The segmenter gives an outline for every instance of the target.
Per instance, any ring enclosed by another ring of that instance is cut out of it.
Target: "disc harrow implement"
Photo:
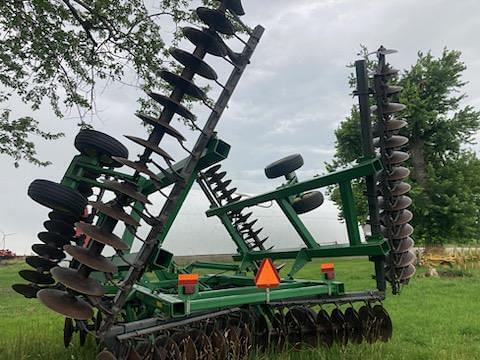
[[[241,194],[220,163],[228,157],[230,145],[218,138],[215,129],[265,30],[260,25],[250,29],[238,18],[245,13],[240,0],[221,0],[215,9],[200,7],[195,11],[204,26],[200,28],[187,26],[182,29],[185,39],[194,45],[193,52],[171,47],[169,53],[182,67],[177,73],[165,70],[159,74],[172,91],[167,95],[152,91],[147,93],[162,109],[158,115],[134,114],[153,130],[143,137],[124,135],[131,145],[142,149],[137,158],[131,158],[126,147],[109,135],[93,130],[81,130],[74,141],[78,151],[60,182],[34,180],[27,191],[32,199],[50,210],[44,228],[37,236],[40,242],[31,247],[36,255],[25,258],[30,269],[21,270],[19,276],[28,283],[12,285],[14,290],[27,298],[36,298],[47,308],[65,317],[63,344],[68,347],[77,332],[82,346],[92,334],[99,346],[97,359],[125,359],[240,360],[259,352],[388,341],[392,335],[392,321],[381,303],[385,296],[385,278],[396,288],[412,276],[412,236],[409,187],[403,180],[410,172],[402,165],[409,157],[402,149],[409,140],[398,133],[407,123],[393,116],[405,107],[388,100],[402,90],[385,82],[393,73],[384,63],[385,50],[378,50],[379,64],[375,81],[382,80],[381,87],[363,93],[378,100],[373,112],[378,120],[374,127],[368,122],[370,138],[361,137],[372,153],[351,168],[301,181],[295,172],[305,164],[301,154],[294,154],[273,162],[264,169],[267,179],[285,178],[284,183],[271,192],[253,196]],[[163,246],[172,225],[191,189],[196,183],[210,202],[206,217],[218,217],[238,249],[230,263],[196,261],[181,267]],[[302,214],[311,213],[324,203],[321,187],[340,186],[349,241],[347,245],[324,246],[318,242],[302,221]],[[367,256],[375,262],[376,288],[363,292],[346,292],[344,283],[335,278],[334,264],[323,264],[314,280],[297,280],[295,274],[311,260],[337,256]],[[252,206],[270,207],[274,204],[279,207],[304,244],[299,248],[276,250],[274,238],[268,237]],[[351,183],[360,178],[374,179],[375,191],[369,193],[370,217],[375,231],[365,244],[360,240]],[[208,56],[215,56],[226,61],[231,70],[224,83],[208,62]],[[218,98],[213,102],[196,82],[197,75],[221,86]],[[192,145],[172,121],[179,116],[198,136]],[[266,262],[276,283],[263,285],[259,282]],[[208,116],[204,120],[195,115],[196,105],[208,107]],[[170,149],[161,142],[169,136],[180,149]],[[194,107],[185,102],[193,99],[199,100]],[[183,160],[174,158],[185,149]],[[379,150],[375,157],[374,146]]]

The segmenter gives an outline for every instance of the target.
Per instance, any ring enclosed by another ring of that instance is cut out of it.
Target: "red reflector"
[[[181,285],[195,285],[198,283],[199,275],[197,274],[179,274],[178,277],[178,284]]]

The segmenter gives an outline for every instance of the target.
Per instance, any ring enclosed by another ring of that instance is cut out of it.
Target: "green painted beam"
[[[342,206],[342,211],[345,221],[347,228],[348,237],[350,245],[355,246],[361,244],[361,239],[359,231],[355,201],[350,181],[344,181],[339,184]]]
[[[381,161],[375,158],[366,160],[352,168],[340,170],[323,176],[317,176],[312,179],[283,187],[276,190],[225,205],[226,206],[211,209],[206,212],[208,217],[221,215],[232,211],[237,210],[282,198],[285,198],[311,190],[343,182],[373,174],[383,169]]]

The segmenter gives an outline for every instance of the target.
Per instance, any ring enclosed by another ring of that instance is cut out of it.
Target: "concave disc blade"
[[[400,239],[408,237],[413,234],[414,230],[412,226],[410,224],[406,223],[401,225],[393,227],[392,238],[396,239]]]
[[[190,120],[194,121],[196,118],[186,107],[182,105],[178,102],[166,96],[156,93],[152,92],[148,92],[148,95],[154,100],[163,106],[164,108]]]
[[[162,352],[167,356],[163,357],[167,360],[174,359],[180,359],[180,351],[177,344],[167,335],[162,335],[155,339],[155,346],[158,348],[162,348]],[[157,357],[155,358],[159,358],[161,357]]]
[[[385,160],[388,164],[393,165],[399,164],[408,160],[409,158],[409,154],[405,152],[399,151],[393,151],[392,153],[387,156]]]
[[[54,279],[49,275],[51,274],[45,274],[32,270],[19,270],[19,275],[24,279],[32,283],[44,285],[50,285],[55,283]]]
[[[406,106],[402,104],[396,103],[390,102],[392,103],[384,104],[382,107],[383,114],[385,114],[387,115],[402,111],[407,108],[406,107]],[[372,106],[371,111],[377,114],[378,110],[377,106]]]
[[[395,198],[393,202],[391,203],[385,203],[383,197],[379,197],[378,200],[379,206],[384,209],[388,211],[398,211],[403,210],[407,208],[412,204],[412,200],[407,196],[401,196],[396,198]]]
[[[75,269],[59,267],[54,267],[51,271],[52,276],[59,282],[69,288],[86,295],[95,296],[99,297],[105,295],[105,290],[98,281],[92,278],[87,278],[82,275]]]
[[[332,346],[334,340],[334,336],[332,324],[330,320],[330,317],[325,309],[321,309],[317,315],[316,321],[319,340],[321,343],[329,347]]]
[[[181,29],[183,33],[188,40],[196,46],[203,47],[205,51],[214,56],[223,57],[227,56],[228,52],[227,47],[219,37],[214,36],[206,30],[203,31],[192,27],[185,27]]]
[[[181,359],[188,360],[197,360],[197,351],[195,345],[193,341],[187,333],[181,331],[172,335],[172,338],[176,343],[180,351]]]
[[[212,182],[218,182],[225,177],[226,173],[225,171],[221,171],[223,172],[215,173],[212,175],[210,177],[209,181]]]
[[[196,9],[196,12],[201,21],[217,32],[227,35],[234,35],[235,31],[234,27],[230,21],[226,17],[224,13],[218,10],[204,7],[200,7]]]
[[[397,212],[383,212],[381,215],[381,221],[383,225],[392,224],[396,226],[405,224],[411,221],[413,217],[413,215],[411,211],[405,209],[405,210]]]
[[[48,220],[43,223],[43,224],[45,228],[46,229],[50,232],[58,233],[67,237],[71,237],[75,235],[75,231],[72,224],[63,221],[57,220]]]
[[[207,97],[204,91],[194,84],[192,80],[187,79],[181,76],[165,70],[160,73],[161,78],[177,89],[181,89],[185,93],[188,95],[201,100],[206,100]]]
[[[131,198],[142,203],[147,204],[151,204],[151,203],[147,198],[146,196],[135,190],[134,186],[131,185],[127,183],[121,183],[114,181],[106,180],[105,182],[104,180],[104,185],[111,190],[117,193],[120,193],[126,195]]]
[[[362,333],[363,337],[367,342],[371,344],[376,340],[376,336],[374,326],[374,317],[372,309],[368,306],[365,305],[360,308],[358,312],[362,327]]]
[[[408,168],[402,167],[398,166],[400,167],[394,167],[391,172],[390,171],[387,175],[387,179],[390,181],[396,181],[401,180],[409,176],[410,175],[410,171]]]
[[[118,250],[126,250],[130,247],[125,243],[116,235],[112,233],[106,231],[94,225],[89,224],[81,222],[77,222],[79,223],[75,223],[75,226],[80,229],[80,231],[94,239],[94,240],[103,244],[108,245]]]
[[[139,226],[139,222],[131,216],[123,211],[122,208],[114,206],[110,206],[99,201],[97,202],[89,202],[90,205],[99,212],[108,216],[111,218],[121,221],[127,224],[135,227]]]
[[[62,221],[67,223],[72,224],[76,221],[78,221],[79,218],[68,214],[56,211],[52,211],[48,213],[48,215],[49,219],[53,220],[57,220]]]
[[[393,331],[392,322],[390,317],[384,308],[380,305],[375,305],[373,308],[373,312],[376,320],[377,328],[378,339],[383,342],[387,342],[391,339]]]
[[[155,145],[149,142],[148,141],[134,136],[124,135],[126,138],[136,143],[137,144],[142,146],[150,150],[164,158],[170,161],[174,161],[174,160],[166,151]]]
[[[411,264],[406,267],[402,268],[395,268],[394,267],[393,272],[391,268],[386,268],[386,276],[387,280],[391,281],[395,279],[399,280],[400,281],[405,281],[409,279],[415,274],[416,270],[414,265],[412,264]]]
[[[209,338],[202,330],[198,329],[190,329],[188,332],[188,336],[192,339],[195,345],[197,352],[197,360],[210,360],[212,353],[212,346],[210,342]]]
[[[134,114],[143,121],[156,128],[156,129],[160,128],[167,134],[175,138],[179,141],[184,142],[182,141],[186,141],[186,138],[177,130],[167,123],[160,120],[154,117],[145,114],[139,113]]]
[[[147,175],[151,178],[156,180],[159,181],[161,180],[155,173],[148,169],[148,167],[144,164],[139,162],[135,162],[125,158],[115,157],[111,158],[123,165],[131,168],[140,173],[146,174]]]
[[[64,337],[63,335],[64,341],[64,345],[67,349],[70,344],[73,337],[74,329],[75,329],[72,318],[66,317],[64,323]]]
[[[48,259],[61,260],[65,258],[66,257],[65,253],[61,250],[45,244],[35,244],[30,248],[37,254],[42,257],[44,257]]]
[[[216,164],[218,165],[215,165],[206,170],[204,173],[205,176],[209,177],[213,175],[215,173],[221,168],[221,164]]]
[[[96,360],[117,360],[117,358],[114,354],[107,350],[103,350],[96,356]]]
[[[411,185],[407,184],[409,183],[401,182],[395,182],[389,185],[390,190],[389,191],[392,196],[398,196],[403,195],[407,193],[411,190]]]
[[[397,53],[398,51],[394,49],[389,49],[383,47],[383,46],[381,47],[377,50],[378,55],[379,54],[385,55]]]
[[[53,289],[42,289],[37,294],[38,299],[48,308],[56,312],[71,318],[79,320],[89,320],[93,315],[93,310],[89,304],[83,300],[77,297],[75,297],[64,291]]]
[[[391,253],[389,256],[391,261],[395,267],[400,268],[404,268],[415,263],[416,259],[416,255],[411,251],[407,251],[399,254],[395,253]]]
[[[241,16],[245,15],[245,13],[242,5],[241,0],[220,0],[226,7],[228,10],[239,16]]]
[[[54,262],[38,256],[27,256],[25,260],[27,264],[34,268],[39,269],[43,271],[48,271],[52,268],[56,266],[57,266],[57,262]]]
[[[13,290],[22,295],[26,298],[35,298],[37,295],[38,291],[40,291],[42,287],[37,286],[34,284],[13,284],[12,287]]]
[[[213,329],[209,334],[210,340],[211,346],[212,344],[213,353],[214,357],[212,358],[215,360],[220,360],[227,359],[228,350],[228,346],[227,345],[226,340],[220,331],[216,329]]]
[[[407,144],[409,140],[406,137],[398,135],[394,135],[384,140],[384,145],[385,149],[393,149],[400,148]],[[374,146],[378,147],[381,145],[380,142],[379,138],[375,138],[373,142]]]
[[[391,118],[386,121],[383,125],[383,131],[391,132],[399,130],[407,125],[407,122],[404,120],[395,118]],[[372,133],[376,136],[380,136],[381,132],[380,129],[382,128],[380,124],[377,123],[374,128]]]
[[[170,48],[169,53],[178,61],[183,65],[193,71],[197,74],[207,79],[212,80],[216,80],[218,77],[215,71],[205,62],[200,58],[186,51],[176,48]]]
[[[351,342],[357,344],[361,343],[363,339],[362,330],[362,324],[360,320],[358,312],[352,307],[348,307],[345,311],[345,320],[348,325],[347,327],[349,331],[348,335]]]
[[[64,248],[65,252],[72,256],[76,260],[94,270],[95,270],[107,273],[113,273],[117,272],[117,267],[108,259],[101,255],[94,255],[86,248],[76,246],[66,245]]]
[[[396,94],[402,91],[403,89],[403,87],[399,86],[386,86],[385,91],[388,95],[391,95]]]
[[[332,327],[335,341],[338,342],[343,345],[347,344],[348,340],[345,323],[345,318],[343,314],[339,308],[334,308],[330,316],[330,320],[332,324]]]
[[[404,252],[409,250],[413,248],[414,244],[414,242],[412,238],[408,237],[404,239],[395,239],[391,241],[392,249],[392,251],[397,252]]]
[[[53,247],[60,248],[67,244],[70,244],[70,238],[65,237],[64,235],[52,232],[41,232],[37,234],[38,239],[42,241],[44,243]]]

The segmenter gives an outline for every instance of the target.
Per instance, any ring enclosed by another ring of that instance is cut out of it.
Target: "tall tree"
[[[160,19],[164,24],[173,23],[173,38],[178,40],[180,33],[178,25],[183,21],[192,20],[193,14],[189,9],[191,0],[164,0],[156,2],[137,0],[4,0],[0,2],[0,110],[0,154],[10,155],[18,167],[18,160],[23,159],[39,165],[49,164],[37,158],[34,144],[28,135],[35,134],[47,139],[55,139],[62,135],[42,131],[39,122],[33,117],[12,118],[12,110],[9,106],[10,101],[16,97],[36,111],[44,103],[48,103],[58,118],[73,109],[77,112],[81,126],[86,126],[85,115],[94,110],[95,89],[98,82],[126,81],[132,74],[137,75],[133,85],[146,89],[164,87],[158,75],[161,69],[172,65],[166,62],[168,53],[161,32]],[[147,106],[146,101],[141,101],[142,106]],[[153,5],[148,8],[146,3]]]
[[[419,52],[417,62],[409,69],[402,72],[396,82],[404,88],[398,99],[400,103],[407,104],[407,109],[400,115],[408,121],[408,126],[402,130],[402,134],[410,139],[409,145],[410,155],[409,165],[412,169],[411,177],[414,218],[413,224],[416,228],[416,240],[426,243],[438,243],[470,241],[480,236],[480,226],[478,213],[480,208],[479,187],[471,181],[480,174],[480,161],[473,152],[463,150],[467,144],[471,144],[474,133],[480,129],[480,112],[462,103],[466,96],[462,89],[466,83],[462,79],[462,74],[466,68],[460,58],[461,52],[444,49],[442,55],[436,59],[430,52],[426,54]],[[334,170],[361,157],[359,115],[355,106],[351,113],[336,131],[336,152],[333,162],[328,166],[329,170]],[[367,208],[363,194],[363,183],[357,182],[354,186],[357,199],[360,205],[360,220],[365,221],[367,217]],[[331,197],[340,207],[338,191],[334,189],[331,193]]]

